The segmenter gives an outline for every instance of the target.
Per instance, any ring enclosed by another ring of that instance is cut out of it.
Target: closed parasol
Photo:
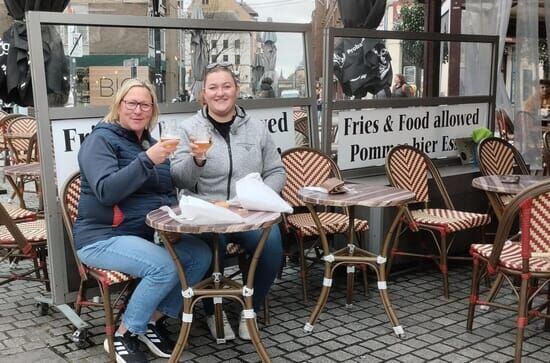
[[[377,40],[361,38],[343,38],[335,45],[334,60],[334,73],[340,82],[346,95],[359,98],[364,97],[367,93],[378,94],[381,90],[388,89],[391,85],[393,75],[391,65],[391,57],[384,43]],[[338,4],[344,26],[348,28],[376,28],[384,16],[386,0],[339,0]]]
[[[30,0],[24,1],[4,0],[9,13],[15,20],[11,27],[2,35],[0,59],[0,98],[9,103],[13,102],[22,106],[34,106],[28,54],[27,32],[24,18],[25,12],[29,10],[62,12],[70,0]],[[62,40],[53,26],[42,26],[42,36],[48,98],[50,105],[60,106],[67,102],[70,87],[68,64],[64,52]]]
[[[193,79],[193,83],[191,87],[191,94],[192,100],[198,100],[200,92],[202,88],[202,83],[204,75],[204,70],[208,64],[208,54],[206,42],[206,35],[203,29],[191,30],[191,66]],[[191,18],[196,19],[204,19],[204,15],[201,7],[197,5],[192,10]]]

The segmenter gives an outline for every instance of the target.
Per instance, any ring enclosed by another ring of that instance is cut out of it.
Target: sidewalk
[[[311,334],[305,334],[302,329],[313,307],[320,290],[322,279],[322,267],[316,266],[309,277],[310,302],[306,305],[302,302],[300,282],[297,265],[288,263],[281,280],[276,281],[270,294],[271,324],[265,327],[260,319],[259,325],[263,342],[274,362],[504,362],[513,359],[515,336],[515,319],[513,313],[501,310],[476,315],[473,333],[466,332],[466,317],[470,287],[471,265],[450,267],[451,298],[447,301],[441,298],[441,275],[432,264],[426,263],[427,270],[392,277],[388,283],[390,298],[406,334],[406,338],[400,339],[395,336],[380,301],[375,280],[369,281],[369,297],[365,297],[360,283],[356,284],[353,308],[345,309],[345,279],[335,277],[327,305]],[[79,350],[70,339],[74,329],[68,320],[53,307],[46,316],[40,316],[34,297],[43,293],[40,283],[17,281],[0,287],[0,362],[108,362],[107,355],[103,349],[103,311],[84,309],[83,319],[94,327],[89,330],[88,347]],[[198,306],[188,346],[181,359],[187,362],[255,362],[259,360],[252,344],[238,339],[218,346],[208,333],[201,307]],[[543,320],[538,319],[527,326],[523,352],[524,362],[550,362],[550,332],[543,332]],[[240,309],[235,302],[228,302],[225,308],[231,322],[236,330]],[[178,321],[170,319],[170,328],[177,337]],[[7,263],[1,263],[0,272],[8,270]],[[499,300],[513,299],[513,295],[509,294]],[[167,361],[148,356],[154,362]],[[3,202],[7,196],[0,196]]]
[[[345,308],[345,283],[343,279],[335,279],[326,309],[322,314],[312,334],[304,334],[302,329],[314,303],[313,299],[307,306],[302,303],[296,266],[288,266],[281,280],[276,282],[271,293],[271,326],[259,324],[264,343],[274,362],[424,362],[505,362],[513,358],[515,335],[515,320],[509,312],[490,312],[477,317],[473,333],[466,332],[465,323],[469,290],[470,266],[462,266],[451,270],[451,300],[445,301],[439,297],[441,286],[439,273],[434,269],[394,278],[388,285],[392,302],[406,332],[404,340],[395,337],[381,304],[375,282],[369,282],[370,297],[366,298],[358,286],[354,306],[349,310]],[[33,297],[42,293],[38,283],[19,281],[0,287],[0,362],[107,362],[107,356],[103,350],[103,314],[102,310],[86,311],[82,318],[94,326],[90,331],[89,346],[85,349],[78,349],[70,340],[73,328],[67,319],[53,307],[47,316],[40,316]],[[181,358],[185,362],[255,362],[259,359],[252,345],[239,339],[223,345],[218,345],[209,337],[201,308],[197,308],[188,348]],[[544,321],[540,320],[528,326],[524,346],[524,362],[548,362],[550,358],[550,333],[542,331]],[[322,278],[321,269],[316,269],[310,279],[312,295],[317,296]],[[239,309],[236,303],[229,302],[225,309],[235,329],[238,319]],[[170,328],[176,334],[178,322],[170,319]],[[160,362],[165,360],[151,357],[151,361]],[[0,269],[4,270],[7,265],[1,264]]]

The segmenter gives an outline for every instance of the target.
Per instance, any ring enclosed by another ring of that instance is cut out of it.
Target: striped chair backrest
[[[550,259],[550,231],[548,227],[550,224],[550,192],[546,192],[538,195],[521,204],[521,220],[520,224],[522,232],[522,256],[537,257],[542,257],[546,259]]]
[[[306,205],[298,198],[297,193],[299,189],[305,186],[318,186],[327,179],[331,177],[336,177],[341,178],[340,172],[334,161],[326,155],[313,149],[305,148],[291,148],[282,153],[282,159],[287,176],[286,182],[282,192],[283,198],[293,207]]]
[[[428,185],[428,166],[423,154],[413,147],[406,145],[400,145],[393,148],[387,156],[386,165],[386,169],[389,174],[388,176],[393,186],[411,191],[415,193],[416,201],[421,202],[429,202]]]
[[[6,132],[5,136],[14,164],[26,163],[38,160],[36,139],[37,135],[37,123],[35,118],[28,116],[23,116],[18,118],[10,119],[7,123]]]
[[[63,194],[63,203],[66,209],[67,216],[67,220],[72,226],[76,220],[78,213],[78,204],[80,201],[80,173],[73,176],[69,181],[67,185]]]
[[[69,178],[62,192],[63,213],[66,220],[66,225],[68,230],[72,231],[72,226],[76,220],[78,212],[78,206],[80,198],[80,193],[81,181],[80,174],[78,173]]]
[[[513,173],[515,158],[513,150],[513,146],[499,138],[489,138],[482,141],[479,146],[479,159],[481,172],[485,175],[509,175]]]

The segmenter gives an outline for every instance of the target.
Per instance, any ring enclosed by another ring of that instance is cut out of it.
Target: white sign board
[[[486,127],[488,118],[488,104],[480,104],[448,105],[429,107],[415,107],[399,109],[375,109],[340,112],[338,116],[338,166],[343,170],[382,165],[384,164],[386,156],[393,146],[400,144],[407,144],[415,146],[423,151],[431,158],[452,157],[457,155],[455,138],[470,137],[473,130],[480,127]]]
[[[82,119],[56,120],[52,122],[52,129],[57,182],[60,189],[64,182],[70,174],[78,169],[78,162],[77,157],[80,146],[86,136],[91,132],[93,128],[102,118],[88,118]],[[288,148],[294,147],[294,123],[291,108],[276,108],[272,109],[262,109],[247,111],[253,118],[263,120],[274,139],[276,145],[282,151]],[[172,114],[160,115],[159,122],[182,122],[193,115],[188,113],[181,113],[177,114]],[[157,140],[159,137],[159,130],[157,127],[152,134]]]

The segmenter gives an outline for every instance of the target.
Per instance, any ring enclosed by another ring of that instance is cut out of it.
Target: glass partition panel
[[[439,72],[439,97],[462,96],[485,96],[490,94],[491,80],[492,43],[479,43],[393,39],[348,38],[334,37],[333,69],[335,77],[334,100],[369,99],[379,99],[405,97],[423,97],[425,93],[423,88],[425,69],[428,65],[425,54],[428,47],[440,47]]]
[[[170,103],[199,101],[205,67],[212,63],[229,64],[240,82],[240,99],[267,98],[286,98],[307,97],[307,79],[304,64],[305,49],[304,38],[301,33],[286,33],[239,31],[220,31],[196,29],[159,29],[83,26],[42,26],[50,32],[56,32],[58,41],[62,44],[57,55],[59,71],[52,76],[64,75],[70,91],[64,91],[68,95],[50,100],[50,106],[103,106],[108,105],[119,86],[128,78],[135,77],[147,79],[155,85],[159,102]],[[62,77],[56,80],[47,75],[52,69],[46,66],[46,74],[51,87],[64,82]]]

